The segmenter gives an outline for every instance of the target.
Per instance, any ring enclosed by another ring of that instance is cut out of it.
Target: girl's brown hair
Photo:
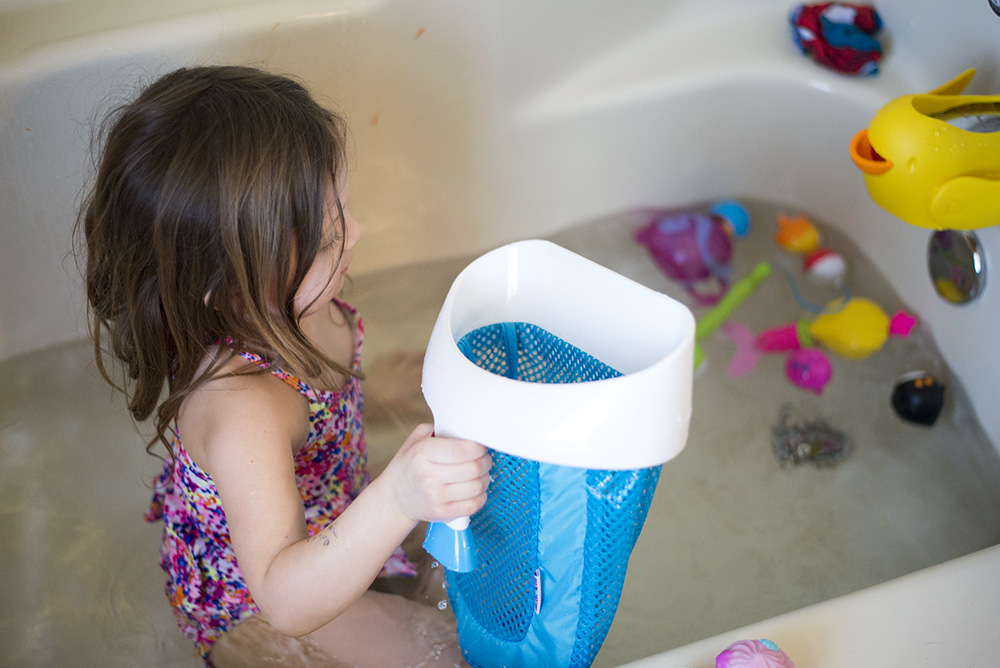
[[[85,279],[96,359],[102,375],[126,394],[133,418],[142,421],[155,414],[156,440],[164,442],[185,396],[212,378],[234,353],[219,356],[206,369],[198,370],[217,343],[226,342],[228,351],[251,350],[306,376],[319,376],[324,367],[349,374],[312,345],[299,326],[293,299],[323,240],[323,223],[330,186],[344,170],[346,129],[341,118],[318,104],[297,81],[251,68],[224,66],[180,69],[160,78],[107,119],[93,189],[86,195],[77,225],[85,241]],[[123,363],[124,383],[114,382],[109,356]],[[342,206],[333,188],[340,239],[345,236]]]

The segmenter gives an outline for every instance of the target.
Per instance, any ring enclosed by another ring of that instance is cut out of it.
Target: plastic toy
[[[696,325],[695,336],[694,368],[698,368],[704,360],[704,353],[699,344],[718,329],[741,303],[756,291],[759,286],[771,273],[771,265],[766,262],[761,262],[753,268],[748,275],[740,279],[726,295],[722,297],[718,304],[699,318]]]
[[[832,366],[828,357],[821,349],[813,347],[793,351],[786,360],[785,376],[794,384],[820,396],[832,377]]]
[[[855,164],[863,173],[868,192],[876,203],[905,222],[915,226],[936,229],[976,229],[1000,223],[1000,131],[1000,95],[961,95],[976,72],[970,69],[929,93],[902,96],[885,105],[872,119],[868,128],[857,132],[850,144],[850,153]]]
[[[738,238],[745,238],[749,233],[751,225],[751,219],[746,209],[738,202],[730,200],[725,200],[717,203],[709,208],[709,213],[721,220],[733,237]]]
[[[669,214],[655,219],[635,234],[635,240],[646,247],[655,263],[669,278],[682,284],[693,299],[703,306],[714,305],[727,292],[731,271],[732,237],[744,236],[749,230],[750,219],[745,209],[736,202],[726,201],[711,207],[708,214],[694,213]],[[717,285],[713,292],[703,291],[698,284],[714,281]]]
[[[937,420],[943,408],[944,403],[945,387],[931,375],[923,371],[916,371],[905,375],[898,380],[892,395],[892,405],[899,416],[905,420],[924,426],[932,426]]]
[[[802,320],[766,330],[759,334],[755,341],[755,346],[759,351],[767,353],[786,352],[800,349],[813,345],[808,332],[808,321]]]
[[[642,527],[663,464],[685,447],[692,406],[694,318],[686,306],[547,241],[518,242],[489,252],[468,265],[453,282],[431,334],[424,361],[423,390],[438,434],[475,440],[490,448],[494,460],[487,504],[466,523],[475,540],[460,544],[440,522],[428,531],[425,548],[447,568],[448,595],[456,616],[459,642],[468,663],[483,668],[506,666],[588,666],[601,646],[614,616],[632,548]],[[464,572],[462,552],[474,549],[479,556],[475,572]],[[594,303],[614,304],[614,318],[595,317]]]
[[[889,335],[907,337],[915,321],[913,317],[901,311],[891,318],[874,302],[865,298],[854,297],[841,307],[839,300],[831,304],[831,310],[817,317],[809,326],[809,333],[811,337],[842,357],[853,359],[864,359],[880,349]]]
[[[804,254],[809,253],[817,249],[819,242],[819,233],[815,225],[805,216],[791,216],[777,215],[777,230],[775,236],[775,242],[785,250],[793,253]]]
[[[796,350],[812,346],[814,342],[819,343],[845,358],[856,359],[866,358],[881,348],[888,336],[907,337],[915,322],[915,318],[901,310],[891,318],[873,301],[860,297],[851,297],[846,301],[838,299],[828,305],[827,311],[818,316],[811,322],[796,322],[762,332],[754,344],[763,352],[776,352]]]
[[[803,270],[808,277],[839,287],[843,286],[846,272],[846,262],[840,254],[826,248],[817,248],[803,257]]]
[[[759,640],[741,640],[732,644],[716,657],[716,668],[795,668],[791,660],[774,642],[764,639]]]
[[[754,346],[757,351],[764,353],[789,353],[785,366],[785,375],[793,384],[818,394],[822,394],[823,390],[832,377],[832,365],[824,352],[814,346],[816,342],[809,331],[810,322],[803,320],[764,331],[755,338]]]
[[[727,366],[727,375],[731,377],[738,377],[752,372],[756,367],[760,354],[754,345],[755,337],[752,331],[747,327],[741,324],[727,321],[721,325],[721,330],[736,347],[736,351]]]
[[[872,6],[835,2],[809,5],[799,5],[793,8],[789,18],[794,42],[803,53],[811,58],[818,64],[845,74],[862,75],[872,75],[877,73],[882,52],[880,42],[873,36],[881,29],[882,21]]]

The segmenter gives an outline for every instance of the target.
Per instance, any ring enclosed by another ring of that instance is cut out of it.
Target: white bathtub
[[[992,394],[1000,363],[987,339],[1000,329],[1000,288],[989,284],[979,300],[962,308],[947,304],[934,293],[926,269],[927,232],[901,223],[873,204],[848,156],[847,142],[885,102],[898,95],[930,89],[968,67],[979,68],[971,92],[1000,91],[1000,22],[984,0],[960,0],[943,9],[937,0],[883,0],[876,5],[885,21],[888,51],[877,78],[851,79],[818,68],[794,49],[785,20],[791,1],[759,0],[725,3],[684,0],[569,1],[495,0],[216,2],[211,10],[192,0],[156,7],[120,0],[56,3],[4,0],[0,2],[0,343],[0,361],[84,336],[80,282],[69,252],[75,202],[86,175],[89,133],[96,111],[133,92],[120,89],[138,75],[149,79],[175,66],[197,62],[251,63],[298,75],[348,117],[356,143],[351,206],[365,225],[364,249],[354,265],[355,274],[421,260],[472,254],[512,240],[545,235],[577,222],[641,206],[677,206],[733,196],[755,197],[804,210],[844,230],[865,250],[933,334],[956,379],[963,383],[992,442],[1000,444],[1000,418]],[[980,232],[988,263],[1000,252],[1000,231]],[[816,659],[812,666],[847,666],[833,654]],[[682,665],[666,657],[653,657],[643,666]],[[682,661],[708,665],[709,657],[688,653]],[[989,607],[988,627],[1000,622],[1000,609]]]

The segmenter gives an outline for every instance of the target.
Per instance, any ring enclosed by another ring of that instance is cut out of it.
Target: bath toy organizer
[[[661,465],[684,449],[690,417],[695,321],[685,306],[549,242],[527,241],[500,248],[477,259],[456,278],[434,327],[425,357],[423,387],[438,434],[472,439],[491,447],[494,464],[488,502],[471,520],[469,541],[454,551],[475,550],[479,559],[464,560],[446,548],[448,594],[457,619],[460,644],[467,661],[480,668],[516,665],[590,666],[614,618],[631,551],[640,532],[659,477]],[[434,556],[438,542],[429,540],[425,544]]]

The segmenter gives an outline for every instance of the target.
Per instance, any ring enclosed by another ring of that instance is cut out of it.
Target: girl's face
[[[339,224],[337,207],[333,194],[333,185],[329,186],[324,224],[324,240],[295,297],[295,305],[300,319],[327,307],[330,301],[339,294],[343,286],[345,276],[353,256],[352,249],[361,237],[361,227],[353,217],[348,206],[349,182],[345,176],[338,180],[338,194],[343,212],[344,220],[343,233]]]

